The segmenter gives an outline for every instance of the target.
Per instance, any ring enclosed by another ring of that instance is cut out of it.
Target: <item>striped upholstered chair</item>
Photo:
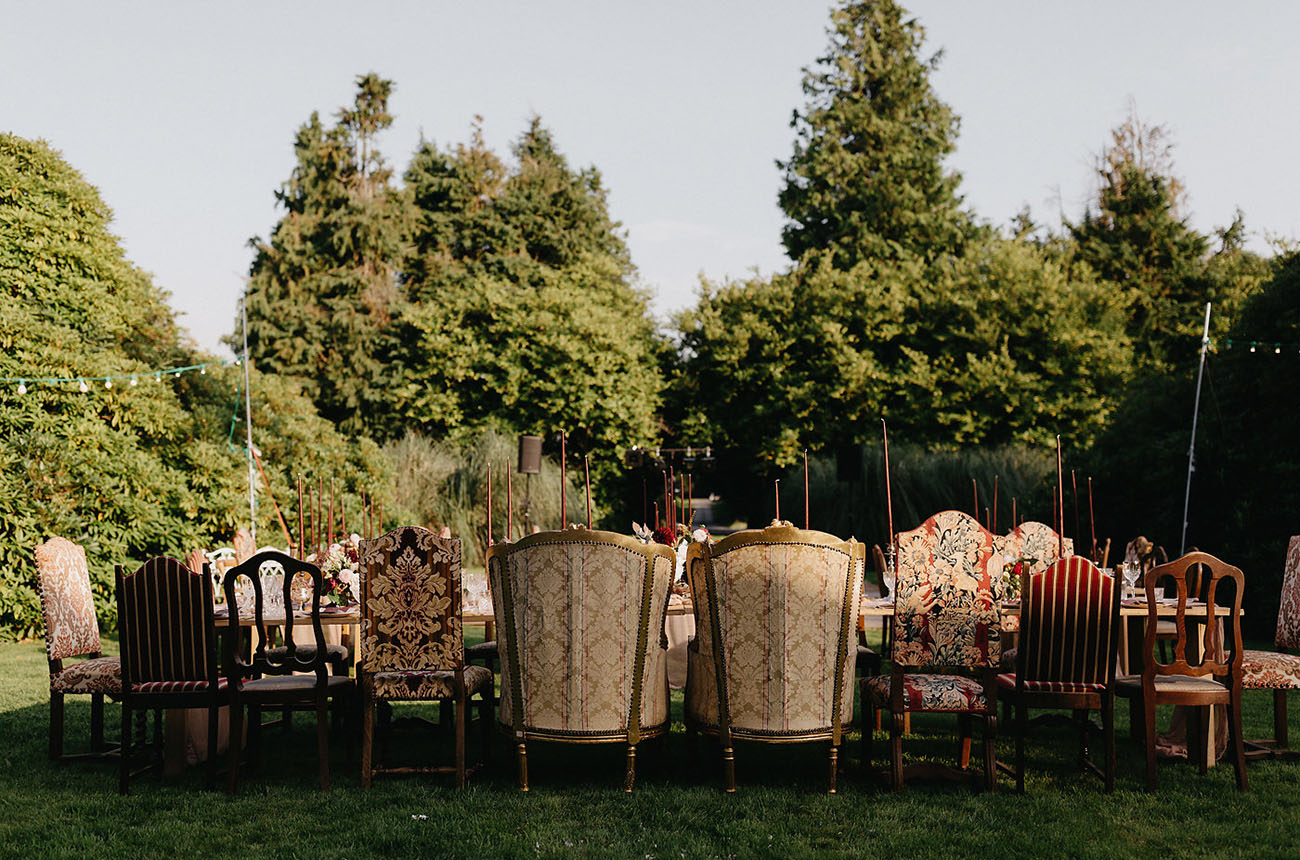
[[[229,703],[228,679],[219,671],[217,638],[214,626],[212,579],[206,568],[197,573],[173,558],[157,557],[146,561],[138,570],[128,573],[123,567],[117,566],[116,585],[123,684],[119,791],[126,794],[132,777],[143,771],[132,772],[131,724],[133,711],[155,711],[155,746],[161,733],[162,708],[206,708],[208,712],[208,784],[216,782],[219,708]],[[240,751],[239,742],[229,743],[232,768]],[[147,770],[161,766],[160,757]]]
[[[1245,742],[1249,748],[1248,757],[1269,757],[1292,758],[1300,757],[1300,750],[1288,749],[1287,722],[1287,692],[1300,690],[1300,536],[1292,536],[1290,540],[1286,557],[1275,636],[1276,651],[1246,650],[1243,655],[1243,689],[1272,691],[1274,702],[1273,715],[1274,733],[1272,738]]]
[[[500,654],[502,689],[499,712],[500,727],[509,734],[516,749],[521,790],[528,791],[526,743],[534,739],[583,743],[627,743],[625,791],[634,788],[636,750],[641,741],[666,735],[669,719],[665,617],[676,560],[671,548],[609,532],[576,528],[529,535],[516,542],[499,542],[488,549],[487,558]]]
[[[1021,637],[1015,672],[997,676],[1003,695],[1015,705],[1017,791],[1024,791],[1024,744],[1029,729],[1028,708],[1069,709],[1080,716],[1079,730],[1084,733],[1082,748],[1086,748],[1086,711],[1099,710],[1102,716],[1105,753],[1105,791],[1113,791],[1116,765],[1114,731],[1115,664],[1119,639],[1120,590],[1113,576],[1103,573],[1084,557],[1070,556],[1043,568],[1022,573],[1021,606]],[[1085,757],[1083,763],[1098,771]]]
[[[689,642],[685,714],[687,729],[717,735],[722,747],[726,791],[735,791],[733,740],[829,741],[829,791],[835,792],[839,749],[845,728],[853,721],[852,685],[856,650],[853,639],[865,565],[865,545],[820,532],[797,529],[787,523],[774,523],[766,529],[742,531],[712,544],[692,543],[686,560],[696,618],[696,637]]]
[[[891,673],[863,679],[864,714],[871,725],[876,708],[891,712],[891,783],[896,791],[903,787],[902,743],[903,715],[909,712],[938,712],[958,715],[961,735],[960,769],[918,768],[927,772],[963,778],[969,762],[972,718],[984,720],[985,788],[996,791],[996,672],[1000,662],[1003,540],[984,529],[973,517],[959,511],[945,511],[932,516],[916,529],[899,534]],[[864,761],[871,762],[871,732],[864,732]]]
[[[61,537],[54,537],[35,548],[50,679],[50,738],[49,755],[52,761],[86,757],[63,755],[64,697],[69,694],[91,695],[91,757],[102,756],[106,750],[104,739],[104,696],[117,698],[121,691],[121,665],[118,657],[101,657],[101,643],[85,553],[82,547]],[[86,658],[65,665],[64,661],[77,657]]]

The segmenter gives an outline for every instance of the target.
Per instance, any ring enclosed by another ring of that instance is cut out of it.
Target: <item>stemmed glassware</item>
[[[1140,563],[1121,562],[1121,572],[1130,595],[1136,597],[1136,584],[1141,572]]]
[[[882,572],[882,584],[885,590],[883,597],[888,598],[892,597],[896,580],[896,574],[894,554],[892,543],[887,549],[885,554],[886,560],[885,568]]]

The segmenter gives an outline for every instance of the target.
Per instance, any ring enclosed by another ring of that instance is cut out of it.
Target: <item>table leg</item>
[[[484,641],[490,641],[495,638],[494,623],[493,621],[484,621]]]
[[[186,754],[187,732],[187,709],[172,708],[164,711],[164,775],[175,775],[183,773],[187,765]]]

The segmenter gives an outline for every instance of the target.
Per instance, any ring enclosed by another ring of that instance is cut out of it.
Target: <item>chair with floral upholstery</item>
[[[53,537],[35,548],[50,678],[50,723],[49,756],[52,761],[104,756],[107,750],[104,740],[104,696],[118,698],[121,691],[121,666],[118,657],[103,657],[84,548],[61,537]],[[63,755],[64,697],[69,694],[91,695],[91,754]],[[75,657],[86,658],[65,666],[64,661]]]
[[[1015,672],[997,676],[1005,701],[1015,705],[1017,791],[1024,791],[1024,746],[1030,723],[1028,708],[1069,709],[1075,713],[1081,736],[1081,764],[1103,776],[1106,793],[1113,791],[1116,767],[1114,732],[1115,669],[1120,630],[1120,590],[1113,576],[1103,573],[1086,558],[1071,555],[1037,571],[1031,565],[1021,573],[1021,640]],[[1086,757],[1089,710],[1101,711],[1106,764],[1103,772]]]
[[[466,764],[466,733],[470,698],[479,695],[478,708],[484,732],[484,757],[488,754],[494,676],[488,668],[465,664],[461,612],[462,548],[459,539],[443,538],[426,529],[412,526],[398,528],[374,539],[361,541],[361,642],[357,670],[362,693],[363,723],[362,754],[362,786],[369,789],[374,775],[388,773],[454,773],[457,788],[464,786],[472,768]],[[439,701],[440,709],[455,704],[455,766],[393,767],[376,765],[374,752],[376,704],[382,701]]]
[[[206,708],[208,712],[208,785],[216,783],[219,708],[230,703],[229,679],[220,672],[214,618],[212,580],[208,570],[192,571],[176,559],[156,556],[131,573],[121,566],[115,568],[123,685],[119,791],[126,795],[132,778],[142,772],[161,768],[161,754],[144,769],[132,772],[131,718],[134,711],[154,711],[156,752],[160,754],[162,709]],[[241,744],[229,743],[232,768],[235,764]]]
[[[687,566],[696,618],[696,637],[689,642],[685,713],[687,731],[716,735],[721,745],[726,792],[735,792],[734,740],[829,742],[829,792],[835,793],[840,744],[853,716],[852,687],[856,649],[851,637],[856,626],[865,562],[865,545],[821,532],[799,529],[786,522],[775,522],[765,529],[741,531],[712,544],[692,543],[688,551]]]
[[[964,778],[970,755],[972,718],[983,718],[984,786],[996,791],[996,675],[1001,653],[1001,609],[1003,566],[1003,539],[988,532],[973,517],[955,510],[933,515],[915,530],[899,534],[891,673],[862,679],[864,710],[870,726],[877,708],[887,709],[892,715],[890,781],[895,791],[903,788],[902,719],[906,712],[938,712],[958,715],[961,740],[959,769],[913,765],[912,773]],[[864,762],[871,763],[871,733],[863,732]]]
[[[1029,574],[1041,573],[1060,558],[1074,556],[1073,540],[1068,538],[1062,539],[1052,527],[1038,521],[1026,521],[1005,536],[1003,553],[1007,564],[1013,566],[1019,562],[1024,562]],[[1019,616],[1014,614],[1003,615],[1002,629],[1004,633],[1016,633],[1019,629]],[[1014,666],[1015,649],[1005,649],[1003,653],[1003,664],[1006,669]],[[1019,582],[1008,578],[1006,585],[1008,589],[1019,589]],[[1060,549],[1064,543],[1064,552]]]
[[[1274,733],[1272,738],[1246,741],[1248,758],[1270,757],[1283,758],[1300,758],[1300,750],[1288,749],[1287,714],[1287,691],[1300,691],[1300,653],[1286,653],[1300,651],[1300,536],[1293,536],[1290,540],[1286,557],[1275,636],[1276,651],[1246,650],[1243,655],[1243,688],[1249,690],[1272,690],[1274,702],[1273,713]]]
[[[625,791],[634,787],[637,748],[643,741],[667,736],[669,713],[665,622],[676,557],[669,547],[610,532],[575,528],[531,534],[515,542],[504,541],[489,547],[487,558],[501,668],[500,726],[510,736],[516,751],[520,789],[528,791],[527,742],[534,739],[580,743],[627,743]]]

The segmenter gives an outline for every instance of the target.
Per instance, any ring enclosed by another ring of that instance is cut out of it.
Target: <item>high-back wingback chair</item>
[[[117,698],[121,691],[121,666],[118,657],[101,657],[101,643],[84,548],[57,535],[37,546],[34,552],[37,567],[49,671],[50,697],[49,758],[59,760],[84,757],[63,755],[64,696],[68,694],[89,694],[91,698],[91,758],[104,753],[104,696]],[[63,661],[77,657],[86,658],[65,666]]]
[[[228,678],[220,673],[217,635],[215,631],[212,580],[208,570],[192,571],[176,559],[156,556],[131,573],[119,565],[115,571],[123,684],[119,791],[126,794],[132,777],[131,720],[133,710],[154,710],[157,740],[162,708],[208,708],[208,783],[216,783],[219,707],[229,703]],[[240,743],[229,743],[232,768],[238,759]]]
[[[970,719],[976,716],[984,719],[985,787],[996,790],[996,672],[1001,656],[1001,611],[1003,564],[1003,539],[985,530],[975,518],[958,511],[945,511],[928,518],[919,528],[898,534],[891,674],[863,679],[863,701],[874,723],[874,710],[881,707],[891,712],[891,784],[901,790],[904,780],[901,742],[903,714],[914,711],[957,713],[961,732],[961,764],[963,772],[970,755]],[[871,761],[871,733],[864,733],[864,760]]]
[[[1243,656],[1243,688],[1273,691],[1274,705],[1273,711],[1274,733],[1272,738],[1246,742],[1250,748],[1247,757],[1274,757],[1293,758],[1300,757],[1300,751],[1288,749],[1287,716],[1287,691],[1300,691],[1300,536],[1291,536],[1285,562],[1275,636],[1276,651],[1246,650]]]
[[[1001,690],[1015,705],[1017,790],[1024,790],[1024,743],[1029,729],[1028,708],[1068,709],[1078,714],[1097,709],[1102,715],[1105,755],[1105,791],[1113,791],[1116,765],[1114,735],[1114,686],[1117,650],[1120,637],[1120,589],[1113,576],[1103,573],[1086,558],[1071,555],[1040,569],[1023,571],[1021,597],[1021,639],[1014,672],[998,675]],[[1087,723],[1081,720],[1079,725],[1086,738]]]
[[[865,563],[865,545],[821,532],[798,529],[787,523],[774,523],[765,529],[741,531],[712,544],[692,543],[688,551],[687,566],[696,618],[696,635],[688,647],[688,678],[685,699],[686,728],[717,735],[722,747],[725,791],[735,792],[733,740],[794,741],[829,740],[829,791],[835,792],[839,748],[845,728],[852,723],[852,683],[857,650],[851,637],[856,627]]]
[[[454,773],[457,787],[464,787],[469,770],[466,764],[466,728],[469,697],[479,694],[479,714],[485,733],[489,730],[493,675],[489,668],[465,664],[461,610],[462,546],[459,539],[441,537],[426,529],[412,526],[398,528],[378,538],[361,541],[361,642],[357,670],[363,697],[362,786],[369,788],[374,774],[411,772]],[[376,702],[396,700],[416,701],[438,700],[441,708],[455,704],[456,760],[454,767],[381,767],[374,765],[374,727]]]
[[[501,542],[489,548],[487,558],[496,624],[502,683],[498,720],[515,744],[521,790],[528,791],[526,744],[530,738],[576,742],[625,742],[627,746],[625,790],[633,790],[636,750],[640,741],[666,735],[669,718],[665,619],[676,559],[670,548],[605,531],[572,528],[529,535],[516,542]]]
[[[1146,789],[1153,792],[1156,786],[1156,707],[1168,704],[1188,706],[1188,760],[1199,760],[1200,772],[1205,773],[1207,741],[1202,732],[1208,731],[1209,720],[1201,717],[1214,705],[1226,705],[1238,789],[1247,791],[1241,707],[1243,649],[1241,627],[1241,605],[1244,577],[1242,571],[1205,552],[1191,552],[1173,561],[1149,569],[1143,577],[1148,613],[1141,674],[1118,679],[1116,692],[1142,704],[1141,712],[1134,714],[1145,735],[1147,770]],[[1157,591],[1167,584],[1162,580],[1172,580],[1176,588],[1174,657],[1165,664],[1156,660],[1156,622],[1159,610]],[[1204,601],[1203,635],[1198,643],[1190,634],[1187,622],[1188,603],[1197,599],[1197,583]],[[1216,620],[1219,605],[1228,610],[1223,620],[1229,639],[1224,643],[1222,628]],[[1231,602],[1220,604],[1224,587],[1230,589]]]

